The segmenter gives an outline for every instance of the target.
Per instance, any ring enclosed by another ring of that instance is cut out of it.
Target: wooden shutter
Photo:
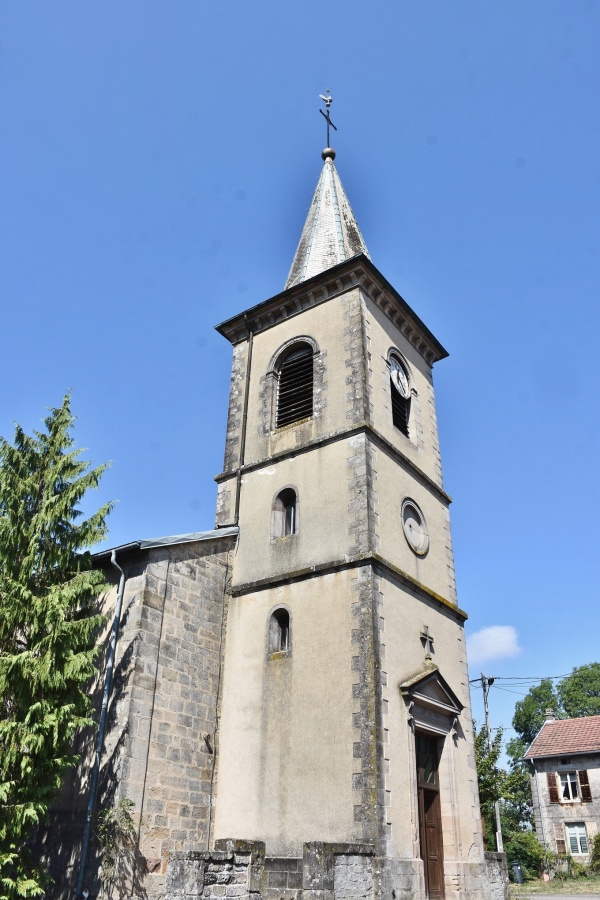
[[[554,827],[556,846],[556,851],[559,856],[566,856],[567,851],[566,848],[566,842],[565,838],[564,827],[562,823],[554,823]]]
[[[547,772],[547,783],[549,795],[549,803],[560,803],[558,788],[556,778],[556,773],[552,772]]]
[[[590,786],[589,784],[588,773],[586,770],[578,771],[579,782],[581,790],[581,798],[582,802],[591,802],[592,798]]]

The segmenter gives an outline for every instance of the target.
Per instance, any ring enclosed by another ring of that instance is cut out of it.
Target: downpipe
[[[84,881],[92,829],[92,825],[97,793],[102,750],[104,742],[109,702],[121,614],[125,583],[125,573],[117,563],[115,549],[111,553],[111,565],[119,571],[120,575],[115,613],[112,626],[107,664],[106,668],[102,703],[100,719],[95,749],[95,756],[91,779],[84,834],[83,838],[79,871],[75,892],[75,898],[87,898],[88,892],[83,890]]]

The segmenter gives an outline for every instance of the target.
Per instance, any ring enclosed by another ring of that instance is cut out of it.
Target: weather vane
[[[330,146],[330,126],[337,131],[337,127],[333,123],[330,118],[330,107],[333,99],[328,88],[327,91],[327,96],[319,95],[319,96],[324,102],[326,106],[326,112],[323,112],[323,110],[319,110],[326,120],[327,124],[327,148],[331,147]]]

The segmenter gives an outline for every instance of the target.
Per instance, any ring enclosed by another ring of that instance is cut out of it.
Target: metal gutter
[[[237,535],[238,528],[233,526],[203,532],[186,533],[130,542],[116,547],[95,553],[90,556],[95,563],[111,562],[112,552],[122,554],[135,551],[140,551],[165,546],[219,539],[225,537]]]

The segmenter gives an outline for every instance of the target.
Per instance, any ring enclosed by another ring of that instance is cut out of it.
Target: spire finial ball
[[[331,159],[332,161],[335,159],[336,153],[331,147],[326,147],[321,154],[323,160]]]

